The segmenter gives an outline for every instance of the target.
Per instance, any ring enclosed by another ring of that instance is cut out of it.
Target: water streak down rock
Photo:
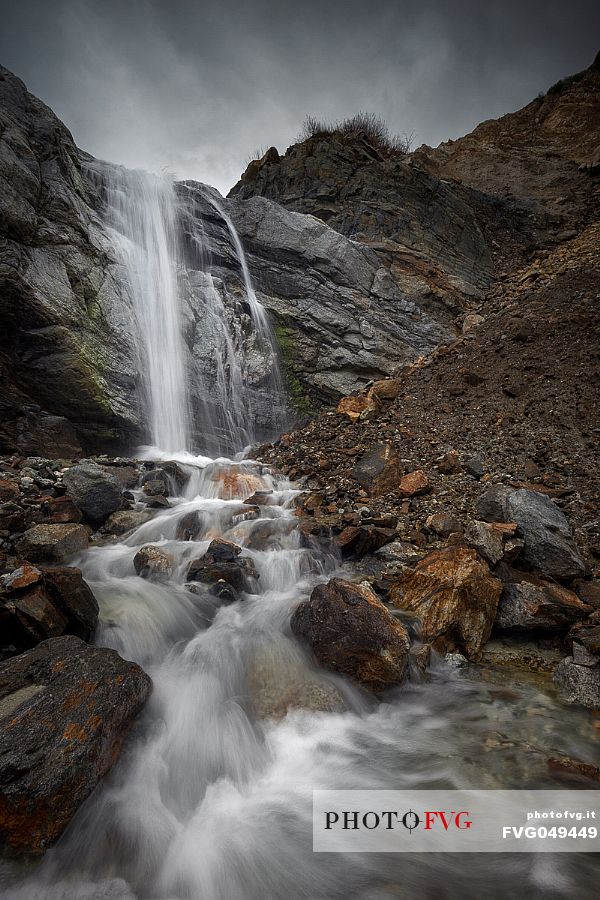
[[[216,455],[279,430],[285,413],[274,392],[278,352],[295,402],[347,394],[451,337],[448,313],[433,309],[369,247],[358,244],[313,217],[288,210],[265,198],[225,200],[213,189],[194,182],[175,184],[96,161],[77,149],[66,127],[6,69],[0,69],[1,142],[0,147],[0,309],[5,327],[0,348],[2,375],[0,449],[39,452],[39,433],[44,432],[45,453],[65,454],[66,449],[113,447],[140,441],[197,446]],[[263,306],[270,313],[275,340],[269,330]],[[168,357],[169,379],[159,378]]]

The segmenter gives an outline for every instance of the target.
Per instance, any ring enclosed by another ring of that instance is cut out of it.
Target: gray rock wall
[[[87,174],[90,157],[78,150],[65,126],[8,71],[0,68],[0,313],[3,325],[0,341],[0,451],[69,456],[81,446],[88,451],[130,446],[145,438],[131,299],[124,270],[103,219],[101,189]],[[450,320],[460,306],[460,292],[444,277],[447,289],[439,290],[419,268],[418,251],[407,268],[398,267],[397,256],[353,240],[319,220],[261,197],[221,201],[241,238],[259,299],[270,314],[293,406],[347,394],[451,337]],[[271,396],[274,362],[271,349],[259,341],[253,330],[239,261],[226,225],[206,199],[211,189],[189,181],[176,188],[187,213],[181,217],[182,260],[178,276],[184,301],[184,325],[193,416],[198,433],[215,393],[205,389],[215,371],[215,354],[224,354],[207,314],[206,294],[209,275],[223,303],[236,354],[244,358],[243,379],[253,385],[250,417],[263,433],[274,427]],[[475,255],[486,256],[475,230],[459,239],[460,213],[449,211],[458,230],[448,252],[468,258],[475,240]],[[432,195],[432,228],[414,232],[414,243],[444,244],[449,231],[436,227]],[[485,280],[479,269],[471,278],[462,262],[450,276],[472,291]],[[199,255],[193,234],[199,228],[206,244]]]

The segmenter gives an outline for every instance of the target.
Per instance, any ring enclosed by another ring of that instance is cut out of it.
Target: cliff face
[[[598,56],[590,68],[559,82],[519,111],[480,124],[469,134],[457,140],[442,143],[436,148],[422,147],[413,154],[416,161],[430,172],[442,178],[451,178],[465,185],[495,196],[513,196],[538,211],[542,208],[558,223],[584,217],[589,214],[590,196],[593,192],[589,177],[590,169],[600,161],[600,62]]]
[[[3,322],[0,356],[2,374],[0,444],[3,449],[17,448],[28,453],[42,453],[49,443],[63,453],[83,440],[102,443],[120,429],[134,427],[136,419],[128,401],[134,381],[121,286],[109,276],[105,252],[96,240],[90,192],[81,172],[81,156],[68,131],[47,107],[26,91],[24,84],[6,70],[0,68],[0,312]]]
[[[140,380],[131,292],[106,217],[102,186],[90,173],[98,168],[94,160],[77,149],[68,130],[44,104],[28,93],[20,80],[4,69],[0,71],[0,304],[4,325],[0,348],[2,373],[0,449],[31,454],[70,454],[80,446],[91,449],[119,447],[144,439],[144,417],[140,410]],[[297,214],[263,198],[227,201],[217,200],[241,236],[259,299],[272,313],[277,341],[293,404],[305,410],[311,402],[360,388],[367,380],[390,373],[397,365],[431,349],[452,334],[448,326],[460,293],[452,287],[451,313],[443,290],[436,298],[418,273],[410,282],[382,256],[310,216]],[[188,357],[186,364],[195,421],[201,429],[202,407],[215,402],[205,385],[215,378],[214,354],[225,354],[210,324],[210,297],[216,288],[234,335],[234,351],[245,358],[244,378],[255,385],[255,406],[250,413],[264,432],[272,425],[267,384],[274,365],[273,355],[253,337],[239,257],[227,224],[210,201],[212,189],[192,181],[175,187],[183,213],[178,219],[179,273]],[[199,230],[204,234],[202,254],[187,252]]]
[[[273,354],[253,334],[240,258],[227,223],[210,200],[215,198],[241,238],[258,299],[270,313],[293,407],[301,411],[355,390],[455,338],[468,311],[481,310],[497,275],[527,263],[540,248],[558,246],[593,218],[598,195],[591,175],[598,143],[599,72],[595,66],[516,113],[485,124],[458,141],[404,155],[374,146],[364,133],[317,135],[279,155],[274,149],[250,165],[226,201],[201,183],[187,182],[174,187],[184,213],[178,219],[178,279],[181,289],[187,351],[186,368],[196,425],[201,429],[203,408],[217,404],[210,386],[215,379],[214,357],[227,351],[211,324],[209,299],[216,290],[231,328],[235,354],[244,359],[243,378],[254,386],[251,415],[264,433],[273,428],[268,382],[274,370]],[[89,450],[130,445],[145,438],[131,291],[109,227],[101,187],[90,175],[97,163],[77,149],[67,128],[8,71],[0,68],[0,310],[3,326],[0,342],[0,451],[70,456],[80,445]],[[187,252],[202,231],[203,253]]]

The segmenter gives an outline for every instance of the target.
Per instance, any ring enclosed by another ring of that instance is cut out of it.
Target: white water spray
[[[101,166],[102,181],[106,196],[108,222],[124,264],[134,303],[140,370],[142,374],[152,443],[166,450],[174,451],[190,449],[189,408],[185,363],[187,351],[182,335],[180,302],[177,283],[177,218],[175,190],[171,179],[113,166]]]
[[[266,313],[256,296],[243,247],[230,217],[209,190],[200,186],[174,185],[173,180],[96,161],[87,165],[87,172],[103,199],[103,216],[124,272],[123,283],[130,288],[134,318],[133,336],[136,347],[150,445],[168,453],[188,451],[194,446],[213,455],[230,454],[267,435],[265,421],[277,432],[285,425],[286,404],[277,361],[277,354]],[[208,205],[217,212],[239,263],[246,304],[250,317],[250,334],[243,322],[245,315],[236,294],[230,294],[223,278],[213,275],[210,240],[206,238],[203,217]]]

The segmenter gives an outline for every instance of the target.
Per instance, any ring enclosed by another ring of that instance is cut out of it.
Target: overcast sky
[[[21,0],[0,0],[0,63],[18,74],[68,125],[79,146],[100,158],[154,171],[169,170],[179,177],[207,182],[226,192],[235,182],[257,149],[276,145],[281,152],[293,142],[307,113],[328,119],[342,118],[362,109],[382,114],[394,132],[415,132],[415,146],[461,136],[481,121],[517,109],[562,77],[586,67],[600,48],[600,3],[583,0],[500,0],[496,4],[480,0],[319,0],[279,0]]]

